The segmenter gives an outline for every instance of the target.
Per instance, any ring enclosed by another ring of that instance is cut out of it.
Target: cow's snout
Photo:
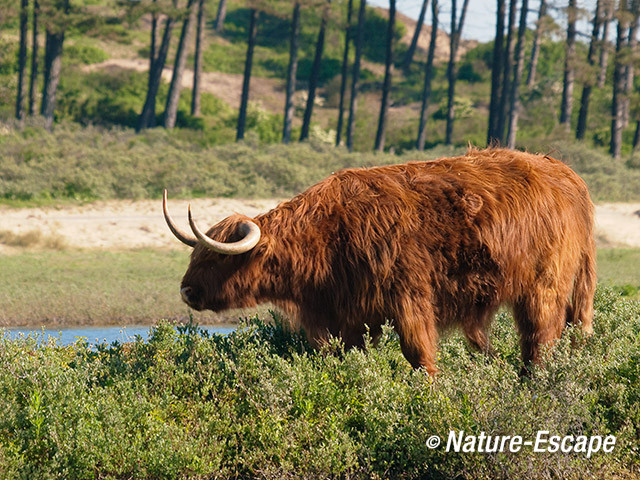
[[[183,286],[180,290],[181,297],[185,303],[195,310],[200,311],[204,309],[202,302],[202,295],[200,289],[196,287],[187,286]]]
[[[185,303],[190,304],[190,295],[193,291],[191,287],[187,286],[180,289],[181,298]]]

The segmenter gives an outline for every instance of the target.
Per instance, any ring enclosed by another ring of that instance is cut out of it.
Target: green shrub
[[[536,368],[530,378],[518,378],[520,363],[517,337],[510,315],[498,315],[491,335],[497,354],[492,359],[469,351],[459,334],[440,340],[439,377],[434,381],[423,372],[412,370],[401,354],[396,334],[388,328],[376,347],[345,352],[337,339],[320,352],[312,351],[303,337],[284,328],[278,316],[272,324],[253,319],[228,336],[211,335],[190,324],[176,329],[163,322],[153,329],[149,342],[90,346],[83,339],[68,347],[33,336],[11,340],[6,334],[0,341],[0,475],[4,478],[322,478],[576,478],[635,478],[639,472],[640,396],[640,303],[621,300],[613,291],[600,289],[596,296],[595,334],[586,340],[572,327],[548,353],[544,368]],[[528,446],[518,453],[456,453],[427,448],[426,439],[435,434],[445,440],[450,431],[472,434],[515,435],[534,440],[537,431],[546,430],[555,435],[616,435],[616,445],[612,453],[581,454],[535,453]]]
[[[458,70],[457,77],[460,80],[465,81],[471,83],[477,83],[483,81],[484,77],[483,76],[487,72],[486,68],[483,68],[483,64],[479,62],[475,62],[465,61],[460,66]]]
[[[294,195],[339,168],[398,162],[397,157],[368,154],[351,154],[317,142],[287,146],[278,144],[265,145],[260,142],[276,140],[282,120],[251,108],[249,134],[245,143],[210,146],[207,131],[151,129],[137,136],[132,130],[106,130],[94,127],[80,128],[69,125],[60,125],[50,134],[37,127],[30,127],[0,137],[0,144],[3,150],[3,160],[0,164],[0,198],[12,200],[64,199],[73,198],[81,200],[116,198],[158,198],[165,187],[175,196],[233,196],[269,198]]]
[[[86,65],[103,62],[109,58],[109,55],[103,50],[90,44],[77,41],[69,45],[65,45],[63,58],[65,62],[85,64]]]
[[[269,114],[252,105],[248,111],[246,142],[234,143],[236,118],[233,111],[224,103],[212,96],[203,93],[203,118],[188,116],[189,92],[183,90],[179,105],[179,125],[192,127],[169,130],[152,129],[137,135],[131,130],[84,127],[64,123],[57,126],[53,133],[47,133],[39,125],[28,123],[23,130],[8,129],[0,137],[3,160],[0,164],[0,200],[38,202],[69,199],[86,200],[117,198],[158,198],[165,187],[175,196],[230,196],[270,198],[295,195],[340,168],[381,165],[414,160],[427,160],[442,156],[463,154],[466,149],[465,141],[453,147],[439,146],[421,155],[413,149],[417,127],[413,122],[390,124],[387,145],[403,155],[364,153],[350,153],[342,149],[336,149],[319,137],[306,144],[279,145],[282,116]],[[573,167],[587,182],[593,199],[597,201],[637,201],[640,197],[640,170],[627,168],[623,162],[611,160],[608,156],[578,143],[557,143],[557,148],[544,149]],[[114,121],[137,120],[136,97],[145,79],[137,73],[112,79],[112,90],[120,93],[110,96],[108,89],[96,91],[96,97],[78,95],[73,103],[63,99],[65,112],[89,123],[100,111],[105,122],[109,111]],[[375,124],[376,115],[363,104],[356,124],[362,129]],[[443,122],[429,122],[429,141],[441,139]],[[372,137],[356,136],[356,144],[366,149]],[[482,118],[474,115],[464,120],[469,124],[482,123]],[[64,89],[70,97],[75,87],[68,83]],[[466,140],[481,142],[481,137],[468,136]]]

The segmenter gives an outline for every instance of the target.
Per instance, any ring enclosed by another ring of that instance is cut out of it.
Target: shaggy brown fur
[[[540,348],[560,337],[566,322],[576,322],[589,334],[592,330],[592,309],[595,284],[593,225],[593,207],[584,182],[565,164],[546,156],[492,148],[482,151],[470,150],[465,156],[382,167],[339,171],[289,201],[254,219],[263,233],[255,249],[237,256],[223,256],[196,245],[181,287],[192,287],[189,302],[196,309],[220,310],[271,301],[299,320],[314,346],[320,345],[331,335],[340,336],[348,347],[361,345],[367,328],[375,339],[388,319],[399,334],[403,353],[411,365],[436,373],[437,332],[451,326],[460,326],[471,345],[488,352],[487,327],[500,304],[512,305],[521,340],[522,357],[526,365],[540,360]],[[238,221],[247,217],[231,216],[210,229],[207,235],[221,241],[236,241]]]

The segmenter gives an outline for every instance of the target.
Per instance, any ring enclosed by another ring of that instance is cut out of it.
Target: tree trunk
[[[47,32],[46,37],[44,75],[44,82],[41,109],[41,113],[45,119],[45,128],[50,131],[52,127],[55,107],[55,103],[57,88],[59,81],[61,69],[61,59],[64,36],[64,32],[56,33]]]
[[[19,49],[18,62],[18,83],[16,99],[16,118],[22,123],[26,116],[25,100],[27,93],[26,77],[27,61],[28,25],[28,0],[21,0],[20,17]]]
[[[355,43],[355,55],[352,76],[349,117],[347,127],[347,147],[349,151],[353,151],[353,145],[355,126],[355,118],[357,107],[357,98],[362,50],[362,46],[364,37],[364,29],[366,5],[366,0],[360,0],[357,29]]]
[[[248,101],[249,97],[251,74],[253,59],[253,55],[256,41],[259,12],[257,9],[251,9],[248,43],[243,80],[243,86],[238,119],[236,141],[240,140],[244,138]]]
[[[598,76],[598,82],[597,84],[598,88],[603,88],[605,84],[606,78],[609,51],[608,38],[609,27],[612,21],[615,4],[614,0],[605,0],[605,18],[603,24],[603,31],[601,39],[599,63],[600,69]]]
[[[640,0],[633,0],[631,6],[633,16],[633,20],[629,29],[628,40],[628,54],[630,57],[627,62],[624,74],[625,82],[623,108],[623,128],[628,127],[630,112],[630,95],[633,88],[634,80],[634,66],[637,53],[637,36],[639,17]]]
[[[166,104],[164,116],[164,127],[170,129],[175,127],[180,93],[182,86],[182,78],[184,71],[191,29],[194,19],[195,11],[194,6],[195,0],[189,0],[187,7],[187,16],[184,20],[174,63],[173,73]]]
[[[602,23],[603,5],[603,0],[597,0],[595,13],[594,15],[592,32],[588,51],[587,60],[590,70],[586,75],[581,96],[580,107],[576,132],[576,138],[580,140],[583,139],[586,131],[590,98],[593,82],[591,73],[595,64],[597,44],[599,39],[600,27]]]
[[[387,117],[390,101],[390,94],[393,70],[393,43],[395,31],[396,0],[390,0],[389,15],[387,33],[385,71],[382,93],[381,105],[375,143],[374,150],[383,152],[384,148],[386,131]]]
[[[437,37],[438,17],[439,15],[438,0],[432,0],[432,21],[430,41],[425,69],[425,75],[422,96],[417,144],[416,147],[420,152],[424,150],[426,138],[427,112],[431,93],[431,85],[433,74],[433,63],[435,52]]]
[[[417,23],[414,32],[410,46],[404,59],[402,65],[402,70],[408,71],[413,59],[419,38],[420,33],[424,23],[427,8],[429,0],[423,0]]]
[[[507,144],[508,148],[514,149],[516,140],[517,128],[520,106],[519,89],[522,77],[524,62],[524,47],[526,28],[526,20],[528,9],[528,0],[522,0],[517,42],[515,52],[515,67],[514,76],[512,84],[510,96],[509,129],[508,127]]]
[[[340,94],[338,112],[338,120],[336,132],[336,146],[340,145],[342,136],[344,112],[344,102],[346,90],[348,70],[348,66],[349,46],[351,34],[351,23],[353,0],[348,0],[347,21],[345,33],[345,44],[343,53],[343,57],[341,75]]]
[[[457,72],[456,63],[456,56],[459,44],[461,33],[463,27],[469,0],[464,0],[461,14],[456,27],[456,6],[457,0],[452,0],[451,23],[450,50],[449,60],[447,69],[448,87],[447,121],[446,123],[445,144],[449,145],[452,143],[453,127],[455,116],[454,100],[455,94],[455,84]]]
[[[540,50],[540,45],[542,33],[542,27],[544,20],[545,15],[546,17],[547,4],[546,0],[541,0],[540,4],[539,13],[533,40],[533,44],[531,54],[530,66],[527,78],[527,87],[532,88],[535,82],[536,73]]]
[[[41,114],[45,119],[45,129],[51,131],[54,115],[57,88],[59,83],[61,68],[61,59],[65,34],[64,27],[64,18],[63,21],[47,29],[46,35],[45,52],[43,92],[41,106]],[[69,0],[65,0],[62,7],[65,17],[69,14]]]
[[[193,85],[191,107],[191,115],[196,117],[201,115],[201,88],[202,66],[202,60],[205,25],[205,17],[204,0],[199,0],[198,6],[197,27],[194,61],[194,70]]]
[[[625,37],[628,29],[627,9],[625,0],[620,0],[619,13],[617,32],[616,51],[614,70],[613,87],[611,135],[610,154],[616,159],[620,158],[621,152],[623,121],[622,115],[623,115],[622,107],[624,94],[624,69],[625,65],[624,52],[627,41]]]
[[[157,34],[158,18],[158,14],[155,10],[152,12],[151,31],[150,56],[149,58],[150,62],[149,72],[153,71],[153,66],[157,56]],[[154,5],[158,0],[153,0]]]
[[[505,131],[507,120],[507,111],[508,101],[511,89],[512,74],[514,67],[514,61],[513,52],[514,54],[515,27],[517,7],[517,0],[510,0],[508,30],[506,44],[506,48],[504,51],[503,72],[502,87],[500,94],[500,100],[498,110],[498,117],[495,137],[500,143],[504,143],[505,137]]]
[[[300,28],[300,2],[296,1],[293,9],[290,40],[290,54],[287,75],[285,106],[284,116],[283,135],[282,140],[285,144],[289,143],[291,136],[292,124],[294,112],[294,104],[293,100],[295,92],[298,61],[298,55]]]
[[[137,130],[138,131],[155,126],[155,104],[158,91],[162,78],[162,74],[169,48],[172,32],[175,22],[174,18],[167,17],[162,40],[156,60],[153,63],[153,69],[150,73],[149,86],[146,97],[144,106],[138,121]]]
[[[148,83],[148,91],[150,90],[152,83],[154,69],[154,65],[157,59],[158,52],[157,43],[158,17],[158,13],[154,10],[152,13],[150,46],[149,62]],[[147,126],[151,127],[155,126],[156,111],[155,106],[155,100],[151,106],[152,111],[150,113],[151,123]],[[158,0],[153,0],[154,5]]]
[[[502,85],[501,80],[504,68],[504,34],[505,12],[505,0],[497,0],[496,34],[494,43],[492,63],[491,86],[491,91],[487,140],[487,145],[490,146],[500,142],[501,138],[498,132],[498,123],[500,115],[499,111]]]
[[[215,28],[216,32],[222,32],[224,27],[224,23],[226,15],[227,9],[227,0],[220,0],[218,7],[215,24]]]
[[[637,121],[636,122],[636,126],[633,140],[632,149],[635,153],[637,151],[640,146],[640,120],[639,120]]]
[[[38,52],[39,48],[38,43],[38,26],[39,4],[38,0],[35,0],[34,5],[32,25],[32,46],[31,67],[29,87],[29,115],[34,115],[36,111],[37,79],[38,75]]]
[[[322,56],[324,47],[326,26],[329,6],[330,6],[331,0],[327,0],[327,5],[322,15],[321,23],[317,41],[314,59],[310,76],[307,100],[303,120],[300,138],[300,141],[307,139],[309,135],[310,124],[312,116],[316,93],[317,86],[321,67]]]
[[[573,94],[575,74],[575,51],[576,23],[577,11],[576,0],[570,0],[567,11],[568,19],[566,47],[564,70],[563,87],[560,117],[560,123],[568,130],[570,127],[573,108]]]

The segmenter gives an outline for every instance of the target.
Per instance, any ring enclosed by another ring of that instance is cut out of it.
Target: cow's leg
[[[365,345],[364,340],[366,334],[371,338],[371,342],[375,347],[382,333],[382,328],[380,324],[375,324],[367,326],[363,324],[359,327],[353,327],[343,328],[341,335],[346,349],[355,348],[364,348]]]
[[[564,328],[566,319],[567,292],[559,291],[555,288],[539,288],[534,290],[529,294],[522,297],[514,304],[514,315],[520,335],[520,341],[525,370],[532,364],[541,363],[540,352],[542,346],[551,344],[560,337]]]
[[[438,335],[435,323],[435,317],[431,305],[426,302],[415,304],[407,298],[398,302],[400,308],[395,317],[394,326],[399,335],[401,347],[404,356],[414,368],[425,368],[428,373],[433,376],[438,372],[435,361],[436,356]]]
[[[476,310],[475,315],[466,319],[461,327],[467,340],[472,347],[487,355],[494,355],[494,351],[490,343],[487,332],[488,327],[495,311],[495,307],[487,307]]]

